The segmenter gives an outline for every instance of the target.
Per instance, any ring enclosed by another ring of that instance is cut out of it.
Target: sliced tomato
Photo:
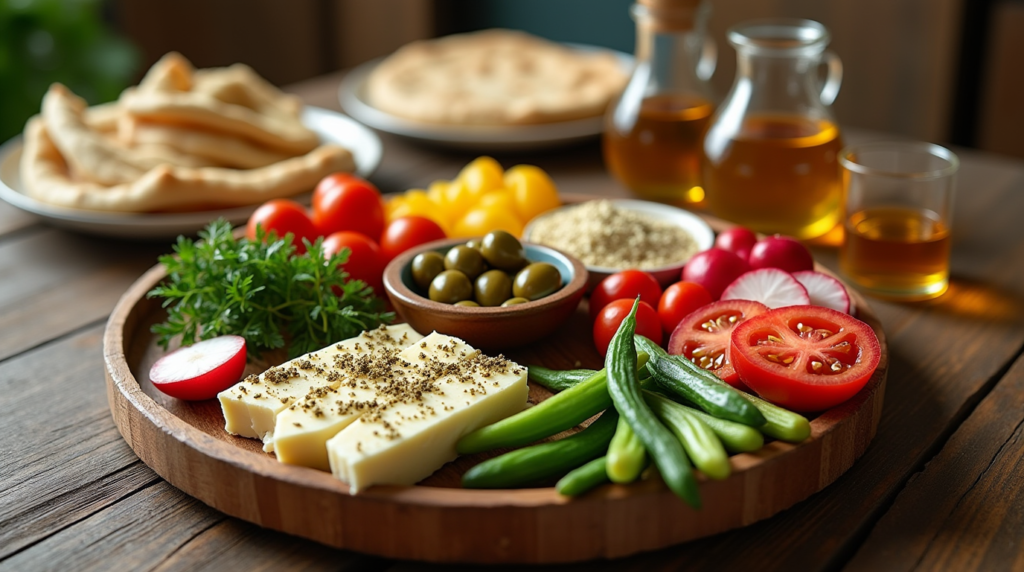
[[[759,302],[742,300],[728,300],[715,302],[699,308],[682,319],[671,335],[668,346],[668,353],[674,355],[682,355],[699,366],[716,374],[719,378],[736,387],[744,388],[730,360],[729,349],[732,332],[736,326],[750,318],[767,312],[768,308]]]
[[[862,389],[877,368],[880,358],[880,347],[877,337],[871,327],[847,314],[823,307],[807,305],[778,308],[755,317],[739,325],[732,333],[730,355],[739,377],[760,396],[780,406],[799,411],[822,411],[846,401]]]

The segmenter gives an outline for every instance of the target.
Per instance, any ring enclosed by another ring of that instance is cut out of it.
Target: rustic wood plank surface
[[[962,166],[954,219],[953,278],[949,295],[921,305],[871,301],[889,337],[891,363],[884,412],[876,439],[864,457],[842,478],[824,491],[772,519],[738,531],[673,548],[620,560],[557,568],[569,570],[735,570],[1024,569],[1024,461],[1024,359],[1024,223],[1024,163],[961,150]],[[255,569],[446,570],[411,562],[393,562],[331,549],[230,519],[170,487],[134,456],[114,427],[106,403],[100,342],[104,320],[121,292],[168,247],[100,239],[54,230],[4,204],[0,208],[0,425],[0,570],[70,569],[247,570]],[[418,147],[384,135],[385,157],[373,180],[387,193],[425,185],[437,178],[450,178],[472,157],[465,153]],[[526,161],[548,169],[563,191],[620,196],[626,192],[603,172],[598,145],[592,143],[536,155],[500,156],[506,166]],[[294,87],[310,104],[336,109],[337,74]],[[835,269],[835,252],[822,247],[815,256]],[[849,140],[872,136],[850,133]]]

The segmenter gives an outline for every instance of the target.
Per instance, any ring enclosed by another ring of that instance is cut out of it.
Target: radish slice
[[[810,297],[811,304],[832,309],[846,313],[850,313],[851,307],[851,299],[845,287],[840,281],[833,277],[817,271],[801,271],[792,273],[793,277],[805,287]]]
[[[774,268],[763,268],[750,271],[740,276],[723,291],[721,300],[750,300],[759,302],[773,309],[786,306],[811,304],[807,289],[788,272]]]
[[[150,380],[157,389],[170,396],[186,400],[204,400],[213,398],[220,392],[232,386],[240,379],[246,364],[246,347],[244,338],[232,335],[226,335],[202,341],[172,351],[155,362],[150,371]]]

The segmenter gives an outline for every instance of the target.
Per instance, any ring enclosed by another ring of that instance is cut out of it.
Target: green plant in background
[[[125,40],[113,34],[101,19],[101,0],[0,0],[0,142],[22,131],[26,120],[39,111],[42,96],[52,82],[61,82],[92,104],[114,100],[128,84],[137,69],[139,57],[135,48]]]

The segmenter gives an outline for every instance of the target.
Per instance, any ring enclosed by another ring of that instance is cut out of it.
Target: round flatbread
[[[370,104],[385,112],[402,117],[431,123],[465,125],[509,125],[546,123],[602,115],[610,101],[624,88],[627,77],[616,58],[610,54],[579,51],[520,32],[505,30],[489,30],[408,44],[376,67],[368,78],[366,92]]]

